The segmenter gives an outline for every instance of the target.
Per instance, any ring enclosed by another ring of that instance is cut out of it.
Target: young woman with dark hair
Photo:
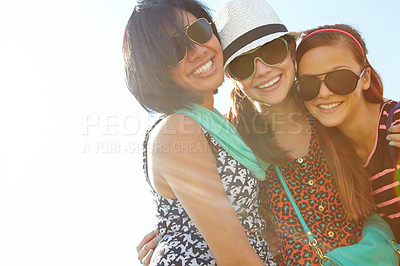
[[[144,168],[146,177],[152,189],[157,208],[157,227],[162,236],[151,261],[143,261],[152,265],[239,265],[275,265],[263,235],[265,223],[258,210],[258,179],[265,179],[262,161],[257,159],[236,132],[233,126],[213,108],[213,94],[223,81],[223,65],[222,52],[215,27],[205,8],[195,0],[143,0],[138,2],[128,22],[124,36],[123,49],[126,76],[128,87],[142,106],[151,113],[157,113],[163,115],[146,135],[144,146]]]
[[[372,187],[371,193],[378,213],[391,225],[397,239],[400,240],[400,183],[396,170],[400,165],[397,161],[400,149],[390,146],[387,137],[387,124],[388,115],[397,102],[383,100],[383,85],[379,75],[368,61],[366,45],[358,32],[352,27],[342,24],[324,26],[307,31],[297,50],[299,96],[304,99],[306,108],[319,122],[317,131],[329,159],[335,162],[332,170],[337,177],[337,186],[340,188],[344,204],[352,205],[356,196],[357,186]],[[388,124],[390,126],[400,123],[400,110],[395,110],[392,120]],[[363,214],[368,213],[368,208],[360,207],[356,212]],[[393,160],[389,153],[393,150]]]

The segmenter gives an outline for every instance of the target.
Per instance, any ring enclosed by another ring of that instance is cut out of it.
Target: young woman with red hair
[[[395,101],[383,101],[383,85],[379,75],[370,64],[366,56],[367,50],[364,42],[359,33],[353,28],[347,25],[338,24],[330,26],[325,26],[307,31],[297,50],[296,59],[298,66],[297,78],[298,92],[308,110],[318,121],[317,130],[322,146],[326,151],[327,158],[335,163],[332,170],[337,177],[337,186],[341,192],[342,202],[356,213],[366,213],[370,210],[366,204],[355,210],[354,205],[355,192],[359,186],[367,187],[371,186],[371,194],[376,207],[376,212],[382,216],[391,226],[397,239],[400,240],[400,183],[396,170],[400,165],[398,161],[399,149],[392,146],[394,142],[389,142],[392,136],[387,136],[387,128],[400,123],[400,111],[397,107]],[[387,117],[393,108],[393,118]]]

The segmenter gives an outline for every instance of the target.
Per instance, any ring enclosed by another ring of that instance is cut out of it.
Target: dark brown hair
[[[371,190],[368,173],[362,166],[362,163],[355,152],[349,139],[335,127],[331,128],[324,127],[321,123],[317,122],[317,134],[324,152],[336,181],[336,186],[341,197],[343,206],[346,213],[349,217],[354,219],[366,217],[374,208],[372,201]],[[321,29],[337,29],[342,30],[353,35],[360,44],[364,52],[365,56],[356,42],[349,36],[343,33],[335,31],[322,31],[306,37],[299,45],[296,55],[296,60],[298,64],[305,53],[316,47],[339,43],[345,47],[352,53],[355,60],[363,67],[367,67],[371,69],[371,83],[369,88],[364,92],[364,96],[368,102],[382,103],[383,85],[379,75],[369,63],[366,57],[367,51],[365,43],[358,32],[353,28],[344,24],[335,24],[321,27],[307,31],[306,35]]]
[[[208,9],[199,2],[195,0],[140,0],[134,9],[126,27],[123,42],[123,53],[125,65],[125,77],[128,88],[138,101],[148,112],[169,113],[182,108],[189,103],[199,103],[201,100],[198,94],[180,87],[171,79],[168,72],[167,55],[171,55],[175,47],[171,47],[170,42],[171,36],[173,32],[177,32],[183,29],[184,25],[183,13],[186,11],[192,14],[197,18],[205,18],[210,22],[214,35],[219,39],[218,33],[209,13]],[[186,43],[188,50],[192,49],[193,43],[187,38]]]

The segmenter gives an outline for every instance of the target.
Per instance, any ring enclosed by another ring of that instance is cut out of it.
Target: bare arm
[[[172,194],[178,198],[208,244],[218,265],[264,265],[262,261],[251,246],[239,220],[227,196],[216,167],[216,161],[200,126],[191,118],[181,114],[174,114],[163,120],[155,137],[149,141],[149,147],[152,151],[149,157],[149,172],[154,179],[152,181],[157,192],[168,197]],[[156,148],[165,147],[161,151]]]

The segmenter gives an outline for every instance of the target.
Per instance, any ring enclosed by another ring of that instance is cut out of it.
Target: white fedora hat
[[[279,37],[288,34],[297,38],[300,33],[292,32],[288,32],[286,27],[271,6],[264,0],[230,0],[222,5],[217,11],[213,18],[221,39],[221,45],[223,50],[224,60],[224,68],[236,57],[243,53],[255,48]]]

